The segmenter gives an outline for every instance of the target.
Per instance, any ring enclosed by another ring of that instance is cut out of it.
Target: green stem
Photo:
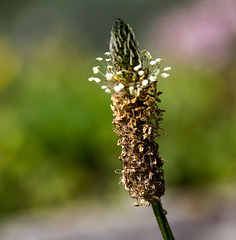
[[[160,200],[156,200],[156,201],[151,202],[154,213],[155,216],[162,234],[164,240],[174,240],[174,236],[173,235],[170,227],[166,217]]]

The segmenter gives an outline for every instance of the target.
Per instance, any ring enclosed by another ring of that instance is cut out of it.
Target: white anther
[[[171,75],[167,73],[163,73],[160,75],[164,78],[166,78],[170,76]]]
[[[116,74],[118,76],[122,76],[122,74],[123,76],[122,71],[117,71]]]
[[[141,95],[140,94],[141,88],[139,86],[137,89],[137,96]]]
[[[171,67],[166,67],[165,66],[164,71],[170,71],[171,69]]]
[[[99,66],[95,66],[97,67],[93,67],[93,73],[95,74],[99,73]]]
[[[94,81],[94,77],[89,77],[91,78],[88,78],[89,83],[90,82]]]
[[[142,81],[142,85],[145,86],[149,85],[148,84],[148,80],[146,79]]]
[[[157,78],[156,76],[152,76],[152,74],[149,78],[149,79],[151,82],[155,82]]]
[[[101,79],[94,77],[94,81],[97,83],[101,82]]]
[[[107,59],[106,58],[106,62],[112,61],[111,60],[111,58]]]
[[[120,83],[114,87],[114,91],[117,92],[118,92],[124,88],[124,85],[121,83]]]
[[[159,75],[160,71],[160,69],[156,68],[158,69],[155,69],[153,73],[155,77],[156,76]]]
[[[134,67],[134,71],[138,71],[142,66],[140,64]]]
[[[111,73],[107,73],[106,75],[106,79],[109,81],[111,81],[113,78],[113,74]]]
[[[134,86],[130,86],[129,89],[130,95],[134,95]]]
[[[109,52],[105,52],[104,55],[109,56],[112,54]]]
[[[123,89],[124,88],[124,84],[120,83],[117,85],[121,88],[119,89]]]
[[[107,89],[107,86],[103,85],[102,84],[101,89]]]
[[[116,92],[119,92],[120,90],[120,88],[117,84],[114,88],[115,93]]]
[[[151,61],[153,59],[149,51],[146,51],[145,53],[146,57],[150,59]]]
[[[104,59],[101,57],[97,57],[96,60],[98,61],[102,61]]]
[[[141,76],[145,75],[144,74],[144,72],[145,71],[142,70],[138,71],[138,74]]]
[[[159,62],[163,59],[160,58],[157,58],[156,60],[155,58],[156,63],[161,63]]]
[[[113,67],[110,65],[108,65],[107,68],[108,71],[111,71]]]
[[[153,66],[157,64],[158,63],[154,60],[152,61],[150,61],[150,65]]]
[[[111,90],[107,88],[105,90],[106,93],[111,93]]]

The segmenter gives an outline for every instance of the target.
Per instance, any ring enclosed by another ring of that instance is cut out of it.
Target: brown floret
[[[122,148],[120,160],[123,164],[121,182],[129,192],[132,198],[137,199],[136,205],[141,205],[160,197],[164,194],[165,188],[164,173],[162,168],[163,164],[163,160],[158,151],[159,145],[155,142],[155,138],[159,136],[159,125],[162,119],[163,110],[159,109],[156,103],[161,101],[158,96],[162,93],[156,91],[156,83],[150,83],[147,87],[140,92],[140,95],[131,95],[127,93],[113,93],[111,99],[113,104],[112,107],[114,118],[112,124],[116,126],[115,131],[119,139],[118,143]]]

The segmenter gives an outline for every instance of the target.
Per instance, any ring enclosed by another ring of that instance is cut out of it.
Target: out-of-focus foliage
[[[206,185],[216,183],[235,182],[236,158],[236,127],[235,123],[236,119],[236,43],[236,1],[229,0],[226,5],[222,0],[210,1],[192,1],[174,8],[160,18],[154,21],[153,26],[149,30],[149,35],[155,36],[149,41],[155,50],[160,52],[172,61],[173,68],[172,77],[169,81],[161,82],[164,90],[163,104],[167,110],[165,124],[169,134],[165,139],[164,156],[174,162],[168,166],[166,175],[173,184],[195,184]]]
[[[233,183],[235,178],[236,161],[235,163],[236,150],[235,146],[236,142],[236,129],[235,125],[236,117],[235,105],[230,98],[230,94],[232,93],[232,89],[228,89],[224,86],[227,80],[217,74],[204,72],[197,70],[178,67],[175,72],[173,68],[173,77],[167,80],[161,82],[161,89],[164,93],[162,96],[162,106],[166,111],[163,126],[169,134],[161,136],[161,151],[164,157],[172,163],[166,162],[166,180],[171,184],[179,186],[186,185],[196,185],[205,186],[203,185]]]
[[[46,204],[58,203],[70,200],[76,197],[83,198],[85,194],[103,195],[111,185],[112,180],[116,177],[116,182],[119,178],[114,174],[114,170],[119,167],[119,162],[115,160],[118,153],[116,145],[116,140],[110,127],[112,118],[111,111],[109,107],[109,96],[104,94],[95,86],[91,86],[87,80],[93,60],[81,50],[75,47],[76,45],[70,41],[74,45],[68,47],[67,41],[49,37],[24,64],[18,77],[13,80],[9,78],[7,87],[4,79],[6,67],[0,78],[4,80],[5,88],[1,91],[0,128],[0,196],[1,202],[0,211],[5,212]],[[19,70],[17,53],[11,53],[12,49],[4,49],[12,54],[10,60],[6,62],[9,66],[9,74]]]
[[[116,146],[116,137],[112,130],[112,113],[109,107],[110,96],[106,94],[96,85],[91,84],[87,80],[92,74],[91,68],[96,64],[94,58],[108,50],[109,32],[115,18],[120,16],[133,27],[141,46],[149,47],[140,41],[146,37],[141,34],[148,32],[150,18],[156,19],[160,12],[164,15],[165,2],[151,1],[148,4],[144,1],[98,1],[62,1],[22,1],[15,4],[5,2],[1,7],[0,58],[0,213],[7,213],[27,208],[56,204],[87,197],[102,196],[110,192],[119,192],[116,187],[119,180],[119,175],[114,174],[114,170],[120,167],[119,158],[120,148]],[[187,63],[177,64],[179,59],[172,61],[166,57],[164,65],[172,65],[171,77],[160,82],[159,89],[163,91],[161,108],[166,110],[164,116],[163,127],[168,133],[163,132],[160,138],[160,151],[165,159],[170,160],[164,165],[168,188],[172,186],[217,184],[222,183],[231,183],[235,181],[236,133],[235,88],[235,61],[231,60],[224,70],[209,72],[207,67],[203,68]],[[155,34],[150,34],[147,38],[151,39]],[[153,45],[159,45],[157,40]],[[154,57],[164,57],[158,54]],[[168,1],[170,8],[172,1]],[[132,4],[132,13],[129,9]]]

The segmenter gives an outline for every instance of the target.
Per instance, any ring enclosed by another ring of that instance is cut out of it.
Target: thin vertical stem
[[[162,234],[164,240],[174,240],[174,236],[173,235],[167,219],[165,214],[160,200],[156,200],[156,201],[151,202],[153,210],[155,216]]]

